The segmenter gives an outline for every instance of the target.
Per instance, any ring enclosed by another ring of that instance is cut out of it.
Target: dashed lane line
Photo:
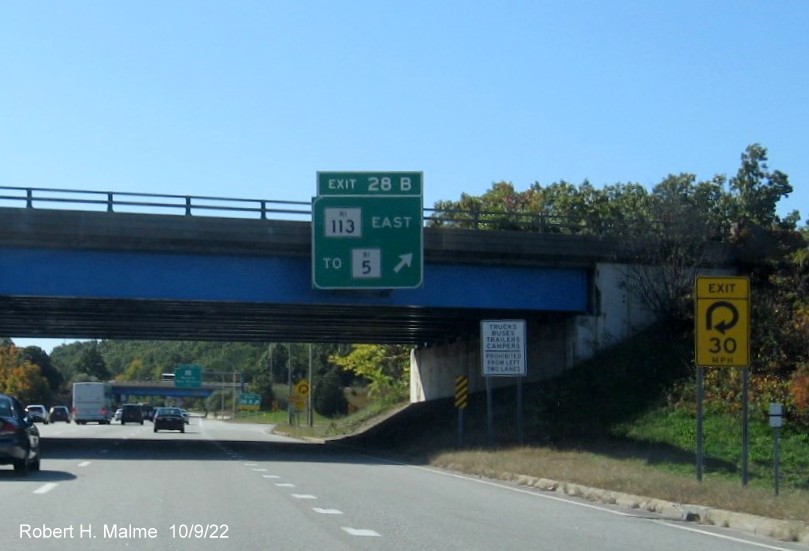
[[[369,529],[357,529],[349,527],[341,527],[344,531],[350,535],[354,536],[365,537],[382,537],[379,533]]]
[[[44,494],[49,492],[58,486],[58,483],[54,483],[50,482],[52,483],[47,483],[33,491],[34,494]]]

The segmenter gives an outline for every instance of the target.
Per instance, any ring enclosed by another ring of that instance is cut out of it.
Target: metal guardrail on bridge
[[[0,207],[6,206],[31,209],[38,208],[49,209],[101,211],[123,213],[217,216],[221,217],[311,221],[312,211],[311,202],[282,200],[232,198],[226,197],[182,195],[27,187],[0,186]],[[598,235],[624,233],[630,228],[624,223],[618,232],[614,222],[593,217],[566,217],[534,212],[502,212],[474,210],[424,208],[422,222],[431,227],[514,231],[542,233],[561,233]]]
[[[258,199],[246,199],[219,197],[103,191],[74,190],[70,189],[10,187],[0,186],[0,205],[29,208],[60,208],[68,210],[89,210],[113,212],[133,212],[157,214],[182,214],[189,216],[198,213],[238,217],[255,217],[266,219],[272,215],[279,217],[311,217],[311,206],[309,202]]]

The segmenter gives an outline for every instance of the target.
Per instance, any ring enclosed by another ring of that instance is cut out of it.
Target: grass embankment
[[[648,333],[614,348],[553,380],[535,385],[525,385],[524,444],[516,444],[514,388],[494,393],[495,442],[488,442],[485,396],[473,395],[465,415],[464,444],[458,445],[457,412],[449,399],[411,406],[372,428],[354,435],[389,408],[365,408],[340,420],[315,419],[314,428],[286,426],[286,412],[279,421],[279,430],[305,436],[331,436],[354,433],[347,441],[384,453],[396,454],[412,461],[495,478],[509,479],[519,474],[572,482],[616,491],[779,518],[809,521],[809,435],[790,426],[784,429],[781,443],[782,475],[781,496],[775,497],[772,469],[773,446],[772,433],[762,415],[753,415],[750,427],[749,487],[741,487],[741,422],[739,414],[712,412],[705,417],[705,475],[702,484],[695,480],[695,425],[692,403],[677,407],[668,405],[668,392],[692,375],[680,359],[690,356],[692,343],[666,334]]]
[[[805,434],[787,433],[782,440],[782,473],[784,477],[780,496],[775,497],[772,469],[772,439],[767,433],[768,427],[756,422],[751,427],[750,483],[747,488],[741,486],[740,471],[741,438],[738,419],[727,415],[716,415],[706,420],[706,472],[702,484],[696,481],[693,447],[681,444],[693,441],[694,419],[685,412],[663,408],[649,412],[636,422],[627,423],[612,436],[574,445],[514,446],[492,449],[483,448],[468,450],[444,448],[430,457],[430,464],[463,472],[510,480],[515,473],[569,482],[683,503],[697,504],[769,517],[809,522],[809,443]]]

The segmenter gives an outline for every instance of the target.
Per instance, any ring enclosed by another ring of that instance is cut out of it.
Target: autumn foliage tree
[[[47,380],[42,374],[40,367],[21,357],[22,350],[12,344],[0,345],[0,392],[15,395],[23,404],[36,403],[49,404],[52,398],[51,390]]]
[[[511,182],[497,182],[480,197],[463,194],[459,200],[437,202],[430,224],[442,227],[554,232],[638,240],[635,272],[628,275],[629,286],[651,310],[680,327],[693,327],[693,277],[699,266],[705,265],[712,247],[719,244],[734,255],[737,273],[750,276],[753,319],[751,341],[753,399],[763,408],[769,400],[787,403],[797,419],[809,425],[809,242],[809,229],[798,230],[800,215],[795,211],[781,218],[777,211],[778,202],[794,190],[786,173],[769,168],[767,148],[753,143],[741,154],[739,168],[731,178],[721,174],[701,182],[692,173],[671,174],[650,189],[635,183],[619,183],[596,188],[588,180],[577,186],[563,180],[546,186],[535,181],[526,191],[517,191]],[[709,374],[708,385],[718,405],[738,403],[740,383],[726,371]]]
[[[333,355],[328,360],[346,371],[352,372],[368,381],[370,394],[382,399],[397,400],[406,395],[409,383],[409,367],[410,351],[409,347],[398,345],[383,345],[362,344],[352,346],[351,352],[346,355]]]

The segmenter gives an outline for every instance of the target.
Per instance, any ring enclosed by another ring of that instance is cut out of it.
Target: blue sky
[[[651,187],[670,173],[691,172],[701,179],[734,174],[745,146],[758,142],[769,149],[770,167],[787,172],[795,191],[779,208],[781,215],[799,209],[805,222],[809,213],[809,156],[806,151],[809,114],[809,2],[733,0],[495,1],[159,1],[76,1],[0,2],[0,185],[166,193],[309,201],[314,193],[317,170],[423,170],[425,206],[466,193],[481,195],[496,181],[511,181],[520,191],[536,181],[546,185],[562,179],[577,184],[587,179],[596,186],[633,181]]]

